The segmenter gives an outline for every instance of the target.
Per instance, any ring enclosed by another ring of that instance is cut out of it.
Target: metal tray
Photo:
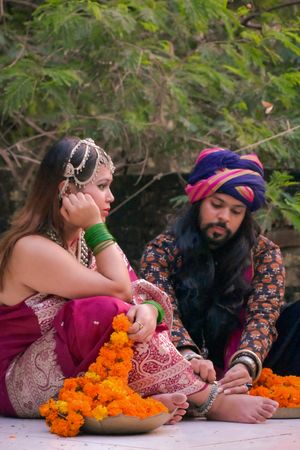
[[[300,418],[300,407],[296,407],[294,408],[278,408],[276,412],[272,417],[272,419],[287,419],[291,418],[292,419],[296,418]]]
[[[112,417],[108,417],[99,421],[93,418],[85,418],[85,422],[82,430],[87,433],[98,434],[107,434],[111,435],[116,434],[136,434],[149,432],[169,421],[173,415],[172,413],[162,413],[143,419],[131,416],[126,416],[122,414]]]

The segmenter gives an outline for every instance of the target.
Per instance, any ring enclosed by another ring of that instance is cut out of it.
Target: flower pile
[[[111,334],[110,341],[102,347],[95,362],[90,365],[88,371],[81,377],[64,379],[64,384],[59,393],[58,400],[51,399],[40,407],[40,414],[45,417],[47,425],[50,427],[50,431],[64,437],[77,435],[84,422],[84,417],[89,417],[102,420],[109,416],[116,416],[120,414],[137,417],[143,419],[163,412],[167,412],[167,408],[160,402],[150,398],[143,399],[140,395],[132,390],[128,385],[128,375],[132,367],[133,343],[128,337],[127,332],[131,324],[123,313],[114,318],[112,326],[115,331]]]
[[[300,407],[300,377],[296,376],[283,376],[275,375],[270,368],[264,368],[261,373],[260,377],[250,392],[250,395],[267,397],[276,401],[279,403],[279,407],[298,408]]]

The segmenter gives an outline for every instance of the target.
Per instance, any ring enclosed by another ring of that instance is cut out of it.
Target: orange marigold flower
[[[51,431],[61,436],[76,436],[84,422],[84,417],[92,417],[102,421],[105,417],[123,414],[143,418],[151,416],[168,410],[162,403],[150,398],[143,399],[140,395],[132,390],[128,385],[128,375],[132,367],[133,352],[132,348],[133,342],[128,339],[127,331],[131,324],[124,313],[114,318],[113,325],[115,331],[111,334],[110,341],[101,348],[95,362],[90,365],[88,370],[83,376],[64,380],[64,384],[59,393],[58,400],[51,399],[40,407],[40,411]],[[294,392],[292,397],[295,402],[298,396]]]
[[[258,395],[272,399],[278,402],[280,407],[286,407],[291,408],[296,407],[300,407],[300,377],[294,376],[280,376],[273,373],[271,369],[267,368],[263,368],[262,372],[260,377],[250,392],[251,395]]]
[[[122,314],[120,314],[113,319],[112,325],[114,330],[117,331],[122,331],[127,332],[131,325],[131,323],[127,317],[123,312]]]

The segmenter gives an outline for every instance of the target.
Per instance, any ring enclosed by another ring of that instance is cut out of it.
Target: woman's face
[[[105,166],[101,165],[97,172],[96,178],[93,182],[88,184],[82,190],[83,193],[90,194],[99,208],[103,220],[104,222],[109,214],[111,207],[111,203],[115,200],[110,188],[113,178],[111,171]]]
[[[226,242],[237,232],[246,214],[246,206],[241,202],[229,195],[220,193],[215,193],[210,196],[205,198],[202,202],[199,209],[199,225],[200,229],[208,241],[210,246],[214,248],[224,244]]]

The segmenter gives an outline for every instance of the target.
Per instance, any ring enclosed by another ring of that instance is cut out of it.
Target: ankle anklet
[[[218,395],[218,387],[217,382],[214,382],[212,385],[211,390],[207,399],[206,402],[199,406],[195,406],[195,408],[197,412],[197,416],[203,417],[204,416],[208,413],[212,406],[215,400]]]

